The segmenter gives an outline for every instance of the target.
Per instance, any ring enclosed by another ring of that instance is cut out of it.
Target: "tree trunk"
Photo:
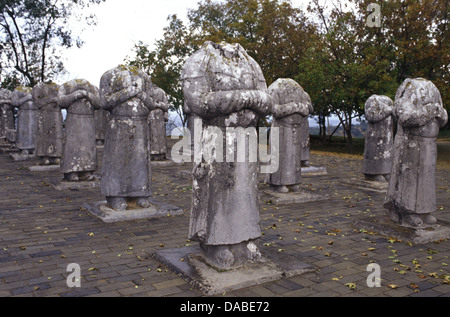
[[[345,133],[347,136],[346,140],[347,148],[348,153],[352,154],[352,118],[350,113],[348,116],[348,123],[345,127]]]

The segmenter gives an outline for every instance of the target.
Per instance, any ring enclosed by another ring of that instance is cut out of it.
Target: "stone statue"
[[[190,134],[191,154],[191,156],[193,156],[194,146],[195,126],[195,120],[201,120],[201,118],[193,113],[191,111],[185,102],[183,105],[183,112],[186,116],[186,127],[188,130]]]
[[[311,101],[308,105],[308,109],[309,111],[307,115],[303,116],[302,122],[300,127],[301,147],[301,155],[302,167],[310,167],[310,136],[309,115],[314,113],[313,103],[312,105]]]
[[[103,109],[96,109],[94,112],[95,125],[96,131],[96,144],[100,146],[104,145],[106,129],[108,124],[109,116],[109,112]]]
[[[107,127],[103,160],[102,168],[101,191],[106,198],[108,206],[113,209],[119,211],[127,210],[129,201],[133,201],[141,208],[146,208],[150,206],[149,200],[152,194],[151,189],[151,166],[148,116],[154,105],[151,95],[152,84],[150,79],[145,73],[134,67],[121,65],[105,73],[102,77],[100,83],[100,106],[110,112],[109,122]]]
[[[366,180],[384,182],[389,181],[392,168],[395,117],[394,110],[394,103],[389,97],[385,96],[373,95],[367,101],[365,107],[365,117],[368,123],[365,141],[365,145],[363,171]]]
[[[436,201],[436,168],[437,150],[436,139],[440,129],[448,122],[448,115],[443,105],[440,93],[433,83],[422,78],[405,80],[398,90],[395,101],[395,111],[398,122],[398,128],[394,143],[394,157],[391,177],[384,206],[388,209],[391,220],[404,226],[420,227],[424,224],[430,225],[435,224],[437,219],[431,214],[437,210]]]
[[[59,165],[63,149],[63,120],[61,110],[58,105],[59,86],[54,83],[39,83],[32,89],[33,103],[39,109],[38,124],[38,130],[36,142],[36,154],[41,160],[44,165]]]
[[[199,242],[204,258],[212,265],[221,268],[237,267],[248,261],[257,261],[262,257],[254,241],[260,237],[258,187],[258,162],[249,162],[247,153],[245,162],[226,162],[219,157],[214,160],[204,158],[200,161],[194,162],[193,177],[193,200],[190,221],[189,238]],[[181,77],[186,106],[191,114],[199,117],[203,120],[202,139],[202,152],[211,152],[211,144],[227,144],[225,137],[227,128],[253,128],[256,135],[256,128],[260,116],[268,114],[273,102],[268,92],[265,80],[260,67],[245,51],[239,44],[235,44],[207,42],[187,60],[183,68]],[[236,144],[232,145],[236,151]]]
[[[0,138],[7,138],[7,133],[8,135],[9,130],[14,130],[15,128],[14,108],[13,103],[13,93],[6,89],[1,88],[0,91]]]
[[[84,181],[93,179],[93,174],[98,168],[97,160],[96,137],[94,110],[100,108],[99,101],[99,93],[97,88],[84,79],[77,79],[68,82],[60,86],[58,105],[63,109],[67,109],[67,114],[65,124],[65,138],[64,149],[61,164],[61,170],[66,181]]]
[[[156,108],[150,112],[149,118],[151,153],[151,159],[155,161],[159,161],[166,160],[167,156],[166,122],[168,121],[168,115],[169,105],[166,93],[160,88],[153,84],[152,93],[152,97],[155,103]]]
[[[17,122],[17,126],[16,147],[21,150],[21,154],[33,154],[36,147],[36,137],[38,129],[38,108],[34,104],[32,94],[32,88],[28,87],[17,87],[13,94],[14,106],[18,109]]]
[[[269,184],[275,187],[278,192],[286,193],[290,191],[298,191],[301,181],[302,155],[304,151],[304,131],[305,121],[310,113],[312,106],[310,97],[297,82],[291,79],[278,79],[269,88],[269,92],[272,97],[274,104],[271,110],[273,117],[272,128],[278,128],[280,136],[279,143],[279,158],[280,162],[278,170],[270,175]],[[309,128],[307,135],[309,140]]]

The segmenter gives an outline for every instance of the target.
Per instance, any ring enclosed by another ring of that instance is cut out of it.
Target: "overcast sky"
[[[132,57],[132,47],[139,41],[152,45],[163,36],[163,28],[168,25],[167,17],[172,14],[177,14],[180,19],[187,20],[187,9],[195,9],[199,0],[170,0],[160,1],[138,0],[106,0],[105,2],[87,9],[94,13],[97,17],[98,25],[82,32],[81,39],[86,43],[79,49],[75,47],[64,53],[66,68],[68,72],[60,81],[66,81],[78,78],[83,78],[98,86],[102,74],[108,70],[122,63],[127,56]],[[292,0],[293,5],[299,7],[310,1],[308,0]]]

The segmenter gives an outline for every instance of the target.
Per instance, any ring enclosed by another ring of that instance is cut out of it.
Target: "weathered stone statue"
[[[64,149],[61,164],[61,170],[66,181],[78,181],[93,180],[93,174],[98,168],[97,162],[96,133],[94,114],[94,110],[100,108],[99,101],[99,93],[97,88],[84,79],[77,79],[68,82],[60,86],[58,105],[63,109],[67,109],[67,114],[65,124],[65,138]]]
[[[101,109],[96,109],[94,112],[95,125],[96,131],[96,144],[100,146],[104,145],[106,130],[108,123],[109,117],[109,113],[107,110]]]
[[[365,107],[365,117],[368,123],[365,139],[365,149],[364,156],[363,171],[366,180],[384,182],[389,181],[392,169],[394,134],[395,115],[394,112],[394,103],[389,97],[385,96],[373,95],[367,101]]]
[[[34,104],[32,94],[32,88],[28,87],[17,87],[13,94],[14,106],[18,108],[17,122],[17,126],[16,147],[21,150],[21,154],[33,154],[36,147],[36,137],[38,129],[38,108]]]
[[[149,121],[150,133],[151,155],[151,159],[155,161],[161,161],[167,159],[167,146],[166,127],[166,123],[168,120],[168,115],[169,105],[166,93],[160,88],[155,85],[152,85],[152,97],[155,103],[155,109],[151,111],[148,119]]]
[[[1,88],[0,91],[0,138],[6,138],[9,130],[14,130],[15,128],[14,108],[13,103],[13,93],[6,89]]]
[[[290,191],[298,191],[301,181],[302,155],[304,148],[304,123],[308,116],[312,107],[311,100],[309,96],[298,83],[291,79],[278,79],[269,88],[269,92],[272,97],[274,104],[271,110],[273,117],[273,128],[278,128],[280,137],[279,142],[279,166],[278,171],[270,175],[269,184],[275,187],[278,192],[286,193]],[[309,130],[307,134],[309,140]]]
[[[301,155],[302,167],[310,167],[310,136],[309,115],[314,113],[313,103],[309,103],[308,106],[308,110],[309,110],[308,114],[304,115],[302,121],[300,128],[301,146]]]
[[[38,124],[38,130],[36,142],[36,154],[42,161],[44,165],[59,165],[63,149],[63,120],[61,110],[58,105],[59,86],[54,83],[39,83],[32,89],[33,103],[39,109]]]
[[[436,138],[440,129],[448,122],[448,115],[443,105],[440,93],[433,83],[421,78],[416,79],[407,79],[400,87],[397,92],[395,102],[395,111],[398,122],[398,128],[395,143],[393,166],[386,199],[384,207],[388,209],[391,220],[404,226],[418,227],[427,224],[431,225],[436,223],[436,218],[431,214],[437,210],[436,201],[436,167],[437,151]]]
[[[189,238],[198,241],[206,260],[215,267],[226,268],[239,266],[249,260],[256,261],[260,259],[261,255],[254,241],[260,237],[258,189],[258,163],[249,161],[247,152],[245,162],[240,161],[228,162],[224,158],[208,159],[203,156],[202,162],[194,161],[193,178],[193,199],[190,222]],[[215,145],[219,144],[224,147],[215,149],[219,153],[227,154],[225,145],[231,146],[226,137],[227,128],[256,128],[260,116],[268,114],[273,102],[268,92],[265,80],[260,67],[245,51],[239,44],[235,44],[207,42],[185,62],[181,77],[186,105],[192,115],[198,116],[203,120],[202,139],[202,153],[214,152]],[[236,143],[232,142],[231,148],[237,152]],[[248,134],[245,141],[249,142]]]
[[[186,116],[186,127],[188,130],[190,134],[191,150],[191,155],[193,155],[194,147],[195,126],[195,120],[201,120],[201,118],[195,114],[191,112],[191,111],[185,102],[183,106],[183,112]]]
[[[100,83],[100,103],[102,108],[111,112],[106,134],[102,171],[101,192],[106,198],[109,207],[118,211],[124,211],[128,208],[128,200],[133,200],[140,208],[147,208],[150,204],[149,200],[152,194],[151,189],[151,166],[148,116],[154,105],[151,95],[152,82],[146,74],[134,67],[128,66],[120,66],[108,71],[102,77]]]

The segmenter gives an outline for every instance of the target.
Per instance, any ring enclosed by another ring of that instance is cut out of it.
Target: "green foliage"
[[[294,78],[310,95],[325,136],[325,118],[331,114],[337,115],[346,134],[347,148],[352,151],[352,122],[363,114],[366,100],[373,94],[386,95],[393,99],[400,84],[408,77],[423,77],[433,81],[441,92],[445,108],[450,109],[450,69],[448,0],[384,0],[376,1],[381,7],[381,27],[369,27],[366,23],[371,12],[367,6],[375,1],[369,0],[328,1],[312,0],[304,13],[286,0],[201,0],[195,8],[188,11],[188,24],[184,25],[176,16],[169,17],[169,26],[165,28],[164,38],[157,42],[155,50],[151,51],[142,43],[136,46],[136,57],[129,63],[142,63],[141,67],[151,74],[153,81],[172,96],[171,100],[181,115],[183,101],[178,79],[184,60],[206,41],[240,43],[262,68],[268,85],[279,78]]]

